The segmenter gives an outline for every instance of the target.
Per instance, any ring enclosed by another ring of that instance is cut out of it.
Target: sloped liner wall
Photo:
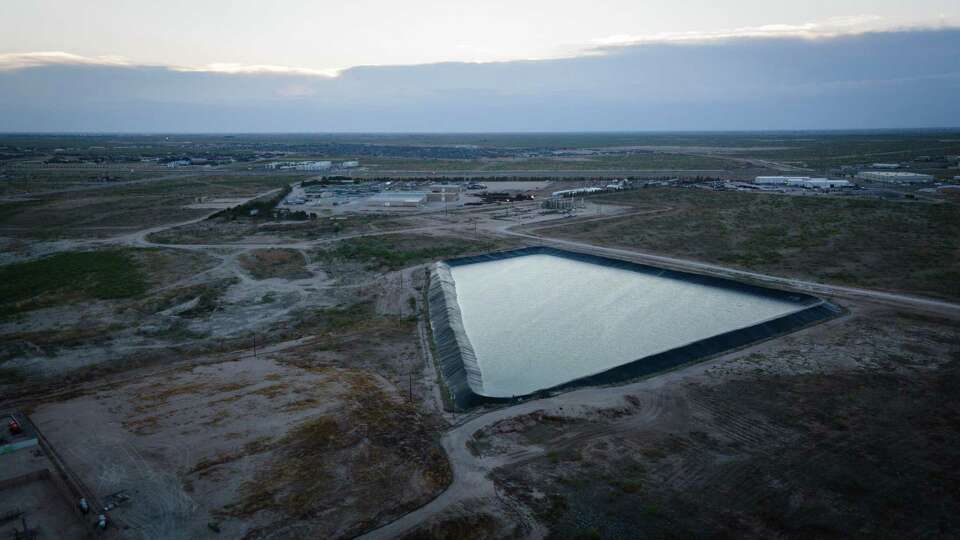
[[[539,396],[583,386],[610,384],[625,381],[702,360],[720,353],[784,334],[841,315],[842,308],[811,295],[768,288],[718,277],[675,271],[637,263],[546,247],[530,247],[514,250],[453,259],[433,265],[428,296],[428,305],[433,336],[436,345],[438,366],[455,408],[465,410],[487,403],[508,403],[524,397]],[[463,325],[450,267],[500,260],[537,254],[550,255],[588,263],[648,274],[795,303],[806,307],[784,316],[701,340],[667,351],[639,359],[593,375],[577,379],[518,398],[491,397],[483,395],[483,378],[472,346]]]

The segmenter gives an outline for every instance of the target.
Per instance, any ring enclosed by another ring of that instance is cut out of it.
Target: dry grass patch
[[[297,250],[289,249],[272,248],[270,249],[255,249],[241,255],[239,261],[242,267],[258,280],[274,278],[293,279],[304,279],[313,276],[306,268],[306,260],[303,254]]]
[[[276,445],[274,439],[270,437],[260,437],[245,444],[241,450],[234,452],[220,452],[215,457],[201,459],[195,466],[188,471],[188,474],[198,474],[203,477],[211,473],[213,469],[222,465],[236,461],[245,457],[266,452],[273,449]],[[241,435],[232,433],[230,438],[235,438]]]
[[[280,383],[264,387],[250,392],[252,394],[263,396],[269,399],[273,399],[279,396],[287,394],[290,390],[290,385],[287,383]]]
[[[500,537],[522,537],[517,529],[510,534],[506,531],[501,531],[501,526],[497,519],[486,512],[466,515],[449,517],[421,527],[403,536],[401,540],[477,540]]]
[[[537,229],[543,235],[665,254],[801,278],[873,288],[894,289],[954,299],[960,298],[960,210],[954,203],[896,202],[856,198],[792,196],[670,188],[640,190],[599,197],[599,201],[645,208],[672,209],[666,213],[638,215],[593,222],[571,222]]]
[[[241,484],[239,498],[222,509],[223,516],[247,518],[264,511],[283,517],[267,526],[250,532],[250,536],[296,526],[291,520],[309,521],[310,529],[320,537],[351,536],[421,504],[445,487],[452,477],[449,466],[437,443],[437,430],[413,405],[393,396],[370,375],[356,371],[343,371],[338,374],[345,390],[339,397],[344,405],[343,410],[335,414],[316,416],[300,423],[274,445],[269,465],[252,480]],[[307,398],[286,405],[291,410],[313,405],[315,398]],[[349,508],[343,508],[343,501],[353,501]]]

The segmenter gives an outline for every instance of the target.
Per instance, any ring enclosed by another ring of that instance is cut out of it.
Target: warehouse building
[[[846,180],[838,180],[823,178],[817,178],[793,176],[759,176],[755,178],[754,183],[758,185],[774,185],[805,188],[812,189],[832,189],[853,187],[852,183]]]
[[[382,192],[366,199],[369,205],[389,207],[419,207],[424,205],[427,201],[427,193],[421,192],[398,192]]]
[[[934,178],[932,175],[911,172],[899,171],[863,171],[857,175],[857,178],[872,181],[894,183],[925,183],[932,182]]]

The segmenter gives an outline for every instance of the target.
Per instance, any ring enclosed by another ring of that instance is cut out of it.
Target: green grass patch
[[[0,268],[0,297],[5,313],[17,313],[45,306],[81,299],[118,299],[136,297],[146,292],[147,286],[145,275],[139,265],[130,254],[121,250],[65,252],[32,261],[7,265]]]

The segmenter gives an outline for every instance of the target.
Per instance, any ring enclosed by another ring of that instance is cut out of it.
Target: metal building
[[[925,183],[932,182],[934,178],[932,175],[902,171],[863,171],[857,175],[857,178],[873,181],[895,183]]]

